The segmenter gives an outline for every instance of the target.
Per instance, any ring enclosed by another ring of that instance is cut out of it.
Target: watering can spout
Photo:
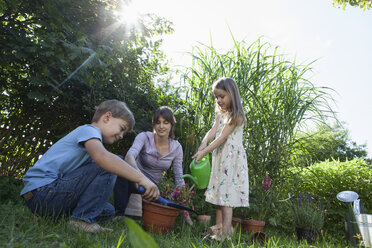
[[[180,177],[182,178],[190,178],[194,183],[194,184],[198,185],[198,182],[197,178],[189,174],[184,174],[184,175]]]

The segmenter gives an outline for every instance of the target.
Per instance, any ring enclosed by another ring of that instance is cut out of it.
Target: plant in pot
[[[179,214],[179,209],[159,204],[153,202],[147,201],[143,199],[143,213],[145,228],[147,231],[156,232],[160,232],[164,234],[172,227],[176,219]],[[161,197],[176,202],[180,203],[183,205],[193,208],[192,198],[191,198],[193,194],[192,187],[191,188],[186,185],[179,187],[173,187],[173,183],[172,178],[167,176],[165,171],[161,180],[158,185],[159,190],[161,193]],[[192,226],[192,222],[188,212],[184,211],[184,218],[186,222],[189,220]]]
[[[324,213],[322,205],[319,199],[311,194],[304,193],[306,194],[299,194],[291,198],[291,211],[294,225],[296,229],[297,236],[299,241],[305,239],[309,243],[315,242],[318,234],[322,228],[324,223]]]
[[[160,192],[162,197],[172,201],[177,202],[183,205],[192,209],[194,209],[193,201],[194,191],[193,192],[194,185],[190,186],[186,184],[180,187],[174,187],[173,178],[167,176],[166,172],[164,172],[163,177],[158,186]],[[190,225],[192,225],[192,220],[191,220],[189,212],[185,211],[183,213],[184,220]]]
[[[265,219],[271,208],[274,204],[275,198],[272,190],[271,190],[271,179],[268,173],[266,173],[262,183],[258,185],[254,183],[253,184],[250,189],[250,206],[244,217],[250,217],[242,219],[242,226],[245,231],[250,232],[262,232],[265,225]]]

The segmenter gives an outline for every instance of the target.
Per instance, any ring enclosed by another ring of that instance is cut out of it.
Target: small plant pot
[[[211,219],[211,216],[207,215],[199,215],[198,214],[197,219],[200,224],[209,224]]]
[[[255,232],[252,236],[252,242],[254,243],[258,243],[262,244],[266,243],[269,239],[268,235],[263,232]]]
[[[310,244],[315,243],[315,242],[317,238],[317,231],[315,230],[299,228],[300,227],[296,227],[296,230],[298,241],[305,240],[306,240],[308,244]]]
[[[254,232],[263,232],[263,229],[265,225],[265,221],[254,220],[250,219],[246,219],[242,220],[242,228],[245,232],[249,233],[250,232],[256,233]]]
[[[143,214],[145,230],[150,232],[166,234],[173,225],[176,219],[179,214],[179,209],[174,208],[159,204],[143,199],[143,210],[144,208]]]
[[[233,217],[232,220],[232,225],[233,227],[239,229],[237,228],[241,228],[242,223],[242,219],[237,217]]]

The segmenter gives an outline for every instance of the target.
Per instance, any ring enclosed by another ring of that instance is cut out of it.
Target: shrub
[[[368,164],[362,159],[354,159],[350,161],[340,162],[335,160],[322,162],[314,164],[306,168],[293,167],[287,171],[292,175],[287,177],[286,185],[284,188],[288,189],[288,193],[293,194],[297,194],[301,192],[319,196],[325,208],[326,214],[325,228],[331,228],[335,223],[338,230],[343,229],[343,216],[346,211],[346,204],[338,201],[336,197],[337,193],[348,190],[357,192],[364,205],[367,210],[372,208],[372,185],[371,181],[372,175],[372,166]]]

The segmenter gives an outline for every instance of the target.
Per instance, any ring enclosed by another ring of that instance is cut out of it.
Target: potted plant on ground
[[[291,210],[293,219],[293,223],[296,229],[297,236],[299,241],[305,239],[309,243],[313,243],[316,239],[318,234],[322,228],[324,223],[324,213],[323,208],[319,199],[311,194],[299,194],[296,196],[291,198]]]
[[[193,199],[194,191],[193,192],[194,185],[190,186],[187,184],[183,185],[185,186],[178,187],[174,187],[173,178],[167,176],[166,172],[164,172],[162,179],[159,184],[158,187],[162,197],[167,199],[173,201],[177,202],[192,209],[194,209],[193,203]],[[189,214],[186,210],[183,213],[183,217],[186,223],[190,225],[192,225],[193,224]]]
[[[264,178],[261,184],[257,184],[253,183],[253,184],[250,188],[250,208],[242,210],[238,208],[237,215],[242,214],[243,217],[241,221],[242,228],[247,232],[263,232],[263,229],[266,223],[265,218],[270,210],[274,203],[274,195],[271,189],[271,179],[268,173],[266,173]]]

